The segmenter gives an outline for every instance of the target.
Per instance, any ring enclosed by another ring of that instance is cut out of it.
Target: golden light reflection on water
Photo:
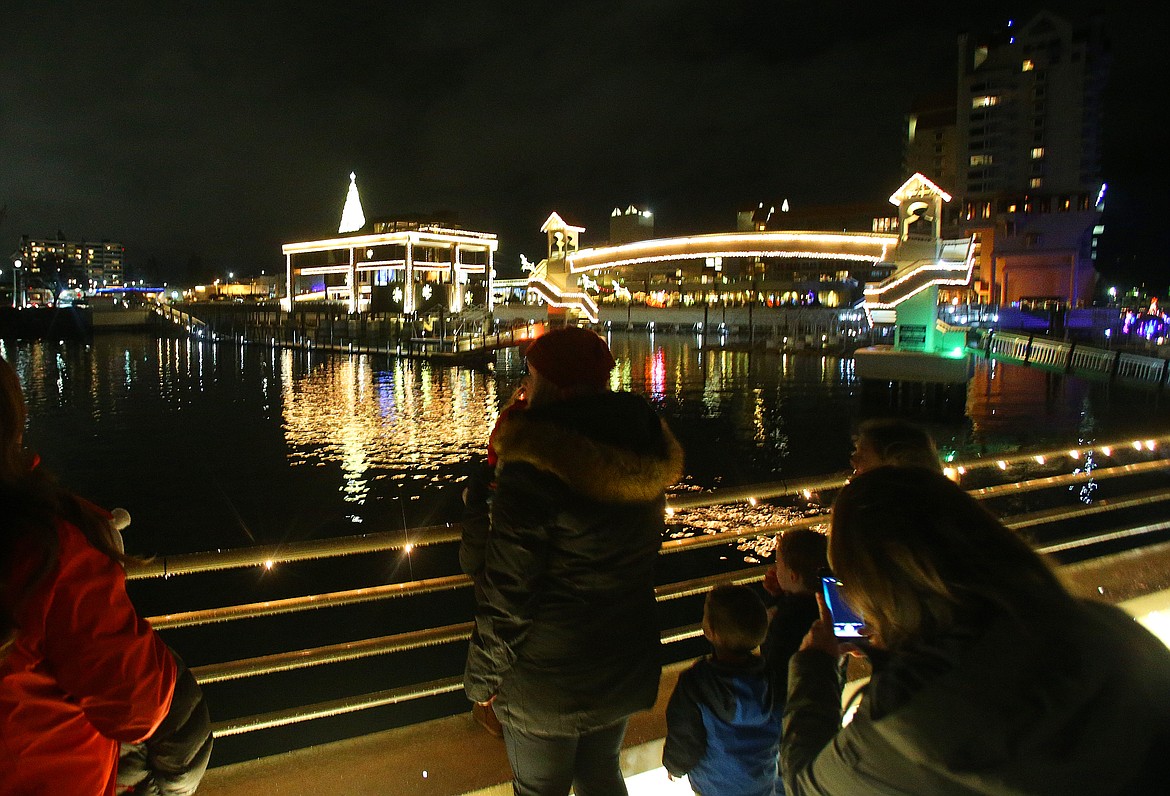
[[[285,351],[280,358],[283,430],[290,461],[295,465],[339,464],[343,480],[340,490],[346,501],[360,504],[369,496],[373,480],[388,478],[406,487],[407,482],[457,480],[448,470],[483,454],[488,434],[499,414],[495,377],[476,371],[442,367],[405,360],[374,366],[368,357],[328,360],[299,375],[295,354]],[[410,493],[422,484],[410,484]]]

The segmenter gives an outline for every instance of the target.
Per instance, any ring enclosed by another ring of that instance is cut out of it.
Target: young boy
[[[775,678],[774,682],[783,702],[787,692],[788,659],[799,649],[801,642],[813,623],[820,617],[816,595],[821,587],[821,575],[828,570],[826,536],[812,529],[796,528],[781,533],[776,540],[776,561],[764,582],[764,587],[775,599],[768,631],[761,649]]]
[[[687,775],[694,792],[713,796],[772,796],[777,792],[779,744],[784,696],[775,692],[759,647],[768,629],[767,611],[758,596],[746,586],[725,586],[714,589],[705,601],[702,629],[714,651],[712,655],[699,661],[681,675],[665,712],[668,726],[662,762],[672,779]]]

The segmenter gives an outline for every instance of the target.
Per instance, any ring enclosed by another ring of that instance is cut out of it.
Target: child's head
[[[717,653],[748,654],[761,645],[767,632],[768,618],[766,609],[759,597],[750,589],[744,586],[731,585],[717,587],[708,594],[704,607],[703,626],[704,635],[716,649]]]
[[[782,590],[789,593],[803,593],[814,592],[819,590],[821,574],[828,569],[827,550],[827,539],[825,535],[808,528],[795,528],[784,532],[777,537],[775,570],[777,580]]]
[[[910,422],[895,418],[882,418],[865,421],[861,424],[855,437],[855,449],[849,460],[857,475],[877,467],[887,465],[924,467],[937,472],[941,471],[937,449],[929,434],[921,427]]]

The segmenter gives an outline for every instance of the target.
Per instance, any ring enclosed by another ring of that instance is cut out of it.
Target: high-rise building
[[[976,289],[981,299],[997,304],[1057,302],[1076,304],[1091,299],[1096,273],[1093,267],[1104,202],[1104,181],[1101,169],[1101,107],[1109,66],[1108,48],[1100,17],[1074,23],[1048,11],[1028,19],[1008,21],[1003,27],[960,35],[955,128],[955,192],[959,226],[977,236],[980,248]],[[935,125],[932,135],[946,149],[946,129]],[[920,139],[923,132],[911,130],[913,138]]]
[[[22,259],[27,263],[29,279],[60,288],[78,288],[89,290],[105,286],[123,285],[125,249],[120,243],[104,240],[98,242],[68,241],[60,233],[56,239],[22,237],[20,250]]]
[[[924,98],[915,103],[907,119],[907,136],[904,154],[903,171],[907,174],[919,173],[930,176],[932,181],[951,190],[958,190],[957,169],[957,130],[955,97],[953,93],[947,93]]]
[[[960,165],[956,194],[971,202],[1005,193],[1094,194],[1102,182],[1100,154],[1101,106],[1107,74],[1108,53],[1099,17],[1077,26],[1053,13],[1043,12],[1020,24],[1010,20],[1004,28],[959,37],[957,144],[964,157]]]

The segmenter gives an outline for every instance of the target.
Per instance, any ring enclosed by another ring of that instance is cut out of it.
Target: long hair
[[[27,412],[18,376],[5,359],[0,358],[0,510],[4,519],[0,526],[0,594],[7,598],[0,605],[0,662],[5,658],[17,635],[16,610],[36,585],[54,567],[58,554],[56,521],[64,520],[76,526],[93,546],[120,563],[130,560],[116,549],[110,518],[93,505],[62,488],[50,474],[36,464],[36,459],[23,448],[23,435]],[[39,559],[33,577],[17,591],[12,582],[18,541],[22,550],[31,550]]]
[[[860,612],[879,643],[889,648],[945,631],[962,619],[1000,613],[1019,617],[1032,607],[1070,599],[1049,563],[968,494],[944,476],[924,468],[886,466],[859,475],[840,491],[832,510],[829,550],[830,563],[845,587],[846,598]]]

